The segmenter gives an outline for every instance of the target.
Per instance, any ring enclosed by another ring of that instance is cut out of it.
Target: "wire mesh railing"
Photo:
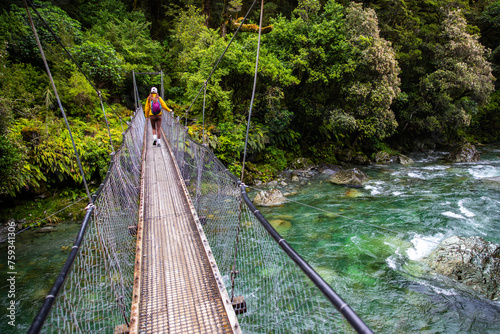
[[[130,313],[133,285],[136,240],[133,227],[137,226],[140,197],[141,157],[144,137],[145,117],[140,108],[129,123],[129,127],[124,134],[122,145],[118,151],[112,155],[112,160],[106,176],[89,206],[80,231],[70,254],[61,272],[29,330],[30,334],[41,332],[48,333],[113,333],[118,325],[127,325]]]
[[[371,331],[354,312],[314,271],[279,235],[258,212],[246,195],[245,186],[233,175],[229,172],[210,150],[191,139],[187,134],[187,128],[171,117],[165,116],[161,126],[173,152],[212,250],[234,306],[243,333],[327,333],[348,332],[371,333]]]

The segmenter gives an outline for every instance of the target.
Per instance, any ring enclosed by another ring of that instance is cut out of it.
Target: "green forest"
[[[406,153],[417,150],[449,149],[465,143],[479,144],[498,141],[500,137],[500,51],[500,1],[482,0],[367,0],[358,2],[326,0],[265,0],[257,82],[251,122],[246,168],[265,182],[287,167],[296,157],[306,157],[314,162],[368,164],[379,151]],[[95,191],[106,172],[110,159],[111,143],[118,148],[134,107],[132,72],[164,72],[165,100],[176,116],[185,117],[192,137],[201,141],[204,122],[207,144],[235,175],[241,174],[246,128],[252,94],[257,49],[260,2],[236,0],[72,0],[28,0],[30,13],[43,47],[60,100],[68,119],[89,185]],[[64,198],[74,200],[85,194],[70,138],[35,39],[24,2],[7,0],[0,4],[0,190],[1,205],[10,205],[14,199]],[[204,120],[202,116],[203,99],[194,99],[248,11],[248,18],[207,84]],[[152,86],[160,86],[159,76],[141,76],[138,82],[143,103]],[[103,109],[109,122],[112,141],[108,135]]]

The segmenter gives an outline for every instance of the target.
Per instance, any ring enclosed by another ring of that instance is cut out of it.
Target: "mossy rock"
[[[446,158],[447,161],[456,163],[467,162],[476,162],[480,160],[480,155],[476,149],[475,146],[469,143],[467,143],[452,151]]]

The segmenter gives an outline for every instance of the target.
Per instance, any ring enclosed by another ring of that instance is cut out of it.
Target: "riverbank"
[[[78,197],[62,193],[53,197],[28,199],[4,199],[0,201],[0,241],[7,237],[8,229],[14,227],[16,233],[27,228],[34,228],[40,230],[44,227],[46,232],[64,221],[69,221],[78,222],[82,220],[85,214],[85,207],[88,205],[86,197]]]

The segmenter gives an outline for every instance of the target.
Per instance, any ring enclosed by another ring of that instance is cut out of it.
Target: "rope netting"
[[[242,200],[242,193],[239,180],[226,169],[210,150],[192,140],[186,133],[186,128],[170,117],[164,117],[162,127],[172,149],[197,212],[229,294],[233,301],[240,325],[243,333],[312,333],[353,332],[351,326],[317,287],[283,250],[263,226],[254,213]]]
[[[105,179],[95,198],[92,213],[86,216],[82,226],[87,226],[86,231],[82,229],[80,235],[85,234],[79,250],[70,271],[45,323],[42,332],[83,333],[114,333],[115,327],[127,323],[130,313],[133,285],[136,239],[133,228],[137,225],[140,199],[141,157],[145,124],[145,119],[142,110],[138,110],[125,133],[121,147],[114,155]]]

